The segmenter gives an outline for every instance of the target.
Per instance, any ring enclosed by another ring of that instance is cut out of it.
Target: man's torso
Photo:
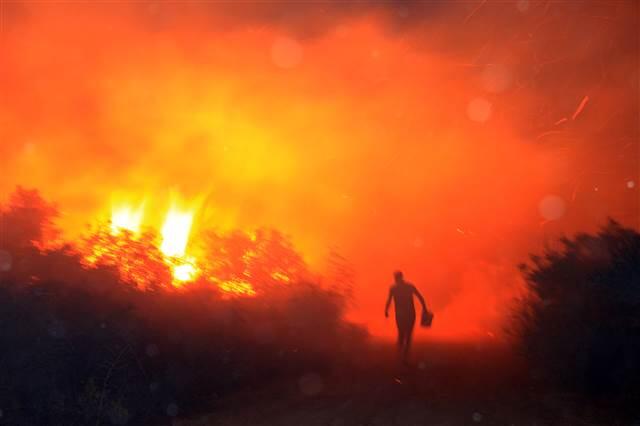
[[[404,283],[402,284],[394,284],[391,289],[394,301],[396,317],[400,316],[402,317],[415,316],[415,312],[413,299],[414,289],[413,285],[409,283]]]

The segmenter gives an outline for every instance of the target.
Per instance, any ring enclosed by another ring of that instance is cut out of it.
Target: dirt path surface
[[[329,376],[310,372],[293,379],[237,394],[219,401],[212,412],[199,418],[181,422],[180,426],[222,425],[226,426],[255,425],[303,425],[307,426],[388,425],[408,426],[415,425],[438,425],[442,426],[465,425],[574,425],[625,424],[610,417],[604,422],[602,414],[568,394],[540,391],[526,384],[522,368],[511,354],[504,348],[486,344],[461,344],[421,343],[414,348],[413,361],[410,366],[402,366],[395,362],[392,344],[378,344],[371,349],[374,355],[357,368]]]

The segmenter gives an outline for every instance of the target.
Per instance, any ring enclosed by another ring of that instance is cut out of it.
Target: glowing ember
[[[290,277],[285,274],[281,272],[273,272],[271,275],[271,277],[275,280],[288,283],[291,281]]]
[[[142,204],[136,209],[134,209],[130,206],[123,206],[112,209],[111,222],[111,229],[113,234],[117,234],[123,230],[128,230],[135,234],[139,233],[144,211]]]
[[[193,212],[181,211],[173,207],[168,213],[161,231],[162,239],[162,243],[160,247],[161,251],[166,255],[172,257],[180,257],[184,255],[188,241],[193,219]]]
[[[254,296],[256,293],[251,283],[245,281],[235,280],[228,280],[219,284],[219,288],[223,291],[228,293],[232,293],[236,295],[250,296]]]

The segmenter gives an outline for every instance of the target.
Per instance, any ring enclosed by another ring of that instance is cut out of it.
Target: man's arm
[[[424,299],[420,292],[419,292],[415,286],[413,287],[414,293],[420,302],[422,306],[425,311],[427,310],[426,304]]]
[[[393,297],[393,293],[391,288],[389,291],[389,293],[388,298],[386,302],[385,309],[385,317],[388,317],[389,315],[388,311]]]

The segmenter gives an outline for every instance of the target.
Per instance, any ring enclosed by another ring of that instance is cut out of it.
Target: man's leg
[[[411,348],[412,338],[413,328],[414,328],[412,323],[407,329],[405,333],[405,339],[403,355],[403,360],[404,362],[408,362],[410,349]]]
[[[403,324],[398,323],[397,326],[398,330],[398,334],[397,345],[398,351],[401,355],[403,353],[405,344],[406,338],[405,328],[401,325]]]

